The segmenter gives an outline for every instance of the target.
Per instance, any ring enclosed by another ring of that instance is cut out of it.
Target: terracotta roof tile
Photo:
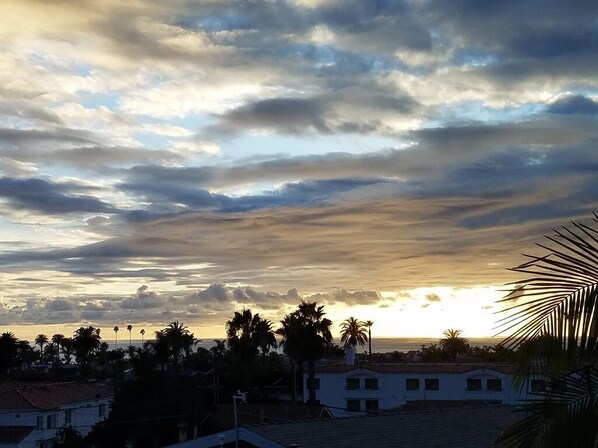
[[[25,385],[27,384],[13,384],[11,388],[5,389],[0,392],[0,409],[54,409],[68,403],[74,403],[113,396],[113,390],[107,387],[83,382],[67,382],[63,383],[43,384]]]

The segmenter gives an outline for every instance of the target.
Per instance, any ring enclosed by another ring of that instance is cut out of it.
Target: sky
[[[598,1],[388,0],[127,0],[2,0],[0,32],[0,329],[28,339],[39,333],[68,333],[81,325],[95,325],[110,339],[114,325],[152,331],[178,319],[200,337],[221,337],[232,312],[246,307],[277,323],[303,299],[323,304],[337,335],[339,322],[351,316],[374,321],[374,336],[439,337],[446,328],[460,328],[467,337],[495,335],[506,284],[519,278],[507,269],[523,262],[522,253],[543,253],[533,244],[556,227],[590,217],[598,199],[598,76]]]

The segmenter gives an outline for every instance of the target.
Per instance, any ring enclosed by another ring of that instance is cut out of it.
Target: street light
[[[238,448],[239,436],[238,422],[237,415],[237,400],[241,400],[242,402],[246,403],[246,393],[243,393],[238,390],[236,395],[233,395],[234,416],[235,428],[236,438],[235,447]]]

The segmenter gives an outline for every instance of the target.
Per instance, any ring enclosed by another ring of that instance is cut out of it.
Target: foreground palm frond
[[[598,369],[595,365],[575,370],[561,377],[558,382],[554,382],[543,391],[539,391],[532,394],[533,399],[523,406],[522,410],[526,415],[523,419],[503,432],[497,440],[495,446],[503,448],[524,448],[535,447],[542,448],[557,447],[582,448],[598,447]]]
[[[598,223],[598,215],[594,214],[593,223],[594,227],[574,221],[571,227],[563,227],[559,230],[554,230],[554,235],[546,236],[547,244],[536,244],[549,253],[542,256],[524,255],[530,260],[510,270],[529,275],[527,279],[511,284],[512,288],[510,292],[502,301],[512,304],[502,312],[508,315],[499,321],[500,332],[513,332],[502,343],[509,347],[517,347],[525,342],[543,335],[550,335],[558,340],[563,350],[579,359],[595,359],[598,334],[598,231],[595,227]]]

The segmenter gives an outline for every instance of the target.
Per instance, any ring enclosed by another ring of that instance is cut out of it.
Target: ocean
[[[422,345],[428,345],[433,343],[438,344],[439,338],[401,338],[397,337],[393,338],[380,338],[372,337],[372,353],[386,353],[396,351],[406,352],[420,349]],[[493,338],[468,338],[470,345],[475,346],[492,346],[497,344],[504,338]],[[206,338],[200,340],[196,346],[209,349],[215,345],[213,338]],[[118,340],[117,348],[125,349],[128,347],[129,343],[128,339],[124,338]],[[368,348],[367,343],[365,346],[356,348],[358,353],[362,353],[367,352]],[[141,347],[141,340],[131,340],[132,346]],[[108,343],[112,350],[114,347],[114,340],[103,339],[103,341]],[[338,344],[338,339],[334,341]]]

